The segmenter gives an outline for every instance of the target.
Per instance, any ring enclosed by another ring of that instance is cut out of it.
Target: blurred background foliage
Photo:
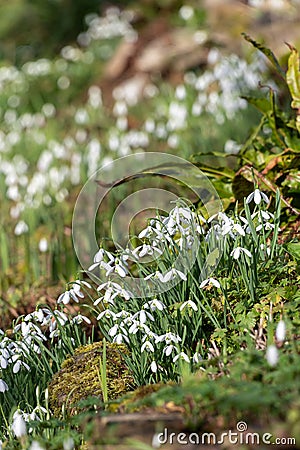
[[[0,0],[0,59],[9,61],[18,66],[31,59],[42,57],[50,57],[61,49],[65,44],[75,40],[77,36],[85,27],[84,17],[88,14],[93,13],[100,13],[108,4],[106,1],[96,0],[12,0],[8,2],[5,0]],[[129,3],[125,0],[113,3],[123,6]]]

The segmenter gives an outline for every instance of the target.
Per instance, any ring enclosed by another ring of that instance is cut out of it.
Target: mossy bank
[[[76,348],[74,354],[65,360],[60,371],[55,374],[49,385],[49,399],[50,407],[54,415],[58,418],[62,413],[63,404],[67,414],[76,414],[78,402],[93,396],[99,405],[99,400],[103,402],[103,395],[101,386],[100,369],[100,360],[103,354],[103,346],[102,341]],[[108,399],[110,400],[118,398],[134,388],[134,383],[122,355],[129,353],[124,345],[112,344],[106,344],[106,372]]]

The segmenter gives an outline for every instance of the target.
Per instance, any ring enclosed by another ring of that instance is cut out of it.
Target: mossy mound
[[[63,404],[67,414],[73,415],[77,413],[77,409],[76,405],[79,401],[87,399],[89,397],[94,397],[98,400],[103,400],[100,378],[99,379],[100,357],[102,358],[102,342],[95,343],[83,346],[75,350],[74,354],[65,360],[60,371],[55,374],[49,385],[49,401],[51,410],[56,417],[61,416]],[[126,365],[122,354],[128,354],[128,350],[124,345],[112,344],[106,343],[106,370],[108,397],[109,401],[120,397],[133,388],[133,379]]]

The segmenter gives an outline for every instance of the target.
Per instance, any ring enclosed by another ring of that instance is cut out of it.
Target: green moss
[[[115,403],[113,402],[109,405],[108,410],[113,413],[130,413],[139,412],[148,409],[147,403],[143,401],[148,398],[152,394],[167,386],[173,386],[177,385],[173,382],[163,383],[161,382],[159,383],[140,386],[133,391],[129,392],[120,399]]]
[[[57,417],[61,416],[63,405],[67,414],[74,415],[77,411],[76,404],[80,401],[90,397],[103,400],[101,385],[99,377],[100,357],[102,357],[102,342],[99,342],[80,347],[74,351],[74,355],[65,360],[60,371],[55,374],[49,385],[49,397],[50,407],[53,413]],[[121,353],[128,353],[127,349],[124,345],[112,344],[106,343],[106,369],[108,396],[108,400],[117,399],[133,388],[133,379],[129,372]]]

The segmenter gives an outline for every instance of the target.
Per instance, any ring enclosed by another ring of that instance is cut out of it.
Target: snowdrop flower
[[[39,249],[41,253],[43,253],[47,252],[48,248],[48,242],[46,238],[44,237],[40,239],[39,244]]]
[[[263,223],[265,224],[261,224],[256,227],[256,231],[259,231],[263,229],[263,228],[268,231],[274,229],[275,229],[275,225],[268,222]],[[279,230],[280,232],[280,229]]]
[[[17,438],[19,438],[26,435],[27,434],[26,425],[21,413],[18,411],[16,411],[13,416],[13,422],[11,428]]]
[[[152,246],[148,244],[143,244],[143,245],[136,247],[132,252],[132,254],[136,257],[142,258],[143,257],[147,255],[153,256],[155,253],[156,251],[158,255],[161,255],[163,253],[162,250],[161,250],[155,246],[154,245]]]
[[[216,214],[215,214],[208,219],[207,222],[208,223],[210,223],[215,220],[219,220],[217,221],[223,223],[223,225],[230,224],[232,223],[232,221],[225,213],[221,212],[220,212]]]
[[[149,333],[145,334],[142,338],[142,342],[144,343],[146,341],[154,341],[155,344],[155,339],[157,338],[157,334],[150,330]]]
[[[118,328],[119,330],[120,325],[116,324],[109,330],[108,334],[112,337],[113,337],[117,334]],[[127,331],[123,329],[124,333],[125,332]]]
[[[231,223],[227,222],[223,227],[222,230],[222,234],[223,236],[229,233],[234,237],[233,233],[240,234],[238,235],[245,236],[245,232],[242,226],[238,223]]]
[[[8,386],[4,380],[0,379],[0,393],[3,393],[9,389]]]
[[[150,308],[152,312],[153,311],[157,309],[160,311],[162,311],[165,307],[165,306],[162,302],[157,299],[153,299],[143,305],[143,308],[148,309],[146,308]]]
[[[15,363],[13,367],[13,373],[15,373],[15,374],[19,372],[22,366],[26,368],[27,371],[30,371],[30,366],[29,368],[28,364],[21,360],[20,359],[20,355],[13,355],[11,359],[12,364],[14,361]]]
[[[275,334],[277,342],[284,342],[286,334],[286,326],[284,321],[282,320],[280,320],[277,325]]]
[[[276,365],[278,361],[279,357],[277,347],[273,344],[269,346],[268,345],[266,353],[266,357],[268,364],[272,367]]]
[[[124,341],[128,343],[129,343],[129,340],[126,334],[120,333],[116,335],[113,339],[113,343],[122,344],[123,342]]]
[[[95,269],[96,267],[101,266],[101,263],[104,262],[104,257],[107,256],[109,260],[109,264],[113,263],[115,259],[113,255],[109,252],[105,250],[102,248],[100,248],[98,252],[95,254],[94,259],[94,263],[90,266],[88,270],[91,271]]]
[[[143,309],[139,311],[132,316],[132,319],[134,319],[138,318],[139,322],[143,324],[146,322],[147,318],[151,320],[152,321],[154,321],[154,318],[152,314],[147,311],[146,311]]]
[[[176,276],[178,276],[184,281],[188,280],[187,279],[186,275],[182,272],[174,268],[173,268],[167,272],[161,277],[159,277],[159,278],[162,283],[166,283],[179,277]]]
[[[109,303],[114,304],[114,298],[118,296],[120,296],[126,300],[128,300],[132,297],[132,293],[131,292],[126,290],[121,286],[117,283],[110,281],[108,281],[98,286],[97,290],[100,291],[106,289],[104,296],[101,297],[95,300],[94,305],[96,306],[99,302],[103,301]]]
[[[213,278],[209,278],[201,282],[200,287],[201,288],[205,287],[207,285],[212,285],[216,287],[216,288],[220,288],[221,287],[219,282],[215,279]]]
[[[67,437],[69,438],[64,439],[63,444],[63,449],[66,450],[73,450],[74,448],[74,441],[71,437]]]
[[[250,251],[242,247],[236,247],[230,254],[233,258],[237,260],[240,256],[242,252],[250,258],[252,257],[252,255]]]
[[[171,344],[167,345],[165,348],[164,346],[163,352],[166,356],[170,356],[173,350],[176,349],[176,346],[172,345],[174,344]]]
[[[87,324],[91,324],[91,320],[87,317],[80,314],[78,314],[78,315],[74,317],[71,321],[72,323],[81,324],[83,321],[87,323]]]
[[[8,365],[10,357],[10,353],[4,348],[5,349],[0,349],[0,368],[2,369],[6,369]]]
[[[253,219],[257,216],[258,216],[258,218],[261,222],[261,217],[266,220],[268,221],[271,217],[273,220],[274,216],[275,215],[267,211],[257,211],[251,215],[252,220]]]
[[[153,360],[151,363],[150,367],[152,372],[155,373],[156,373],[158,369],[156,361]]]
[[[150,237],[153,233],[153,230],[151,226],[148,226],[140,232],[138,236],[139,239],[142,239],[146,237]]]
[[[29,446],[29,450],[45,450],[45,448],[40,445],[37,441],[33,441],[30,447]]]
[[[202,362],[202,358],[199,352],[195,352],[192,358],[193,362],[196,364],[200,363],[201,360]]]
[[[190,362],[190,360],[187,354],[182,351],[176,355],[173,359],[173,362],[176,362],[179,358],[183,360],[188,363]]]
[[[84,294],[80,291],[81,287],[80,284],[74,283],[74,284],[71,289],[60,295],[57,301],[58,305],[59,303],[63,303],[65,305],[69,303],[72,298],[77,304],[79,302],[79,298],[84,298]]]
[[[262,200],[267,204],[269,203],[269,199],[266,194],[259,190],[260,189],[255,189],[254,192],[253,192],[247,196],[246,200],[246,204],[248,204],[253,200],[256,205],[258,205],[260,204]]]
[[[146,324],[136,320],[134,320],[132,325],[131,326],[128,331],[129,331],[130,334],[135,334],[139,331],[142,331],[147,334],[150,332],[150,329]]]
[[[175,334],[171,332],[167,332],[166,334],[158,336],[157,337],[155,342],[157,343],[165,341],[168,345],[172,343],[172,342],[177,343],[181,341],[181,340],[180,336],[176,335]]]
[[[114,271],[123,278],[128,274],[128,270],[126,266],[128,265],[126,261],[127,260],[129,256],[127,255],[122,255],[121,257],[116,259],[115,262]]]
[[[142,344],[141,348],[141,352],[145,351],[145,350],[149,352],[154,352],[154,348],[152,343],[148,340],[147,340]]]
[[[19,236],[28,232],[29,228],[27,224],[22,220],[18,222],[15,228],[14,232],[16,236]]]
[[[97,320],[101,320],[104,316],[107,319],[113,318],[113,320],[116,316],[116,314],[112,311],[110,309],[106,309],[100,313],[97,317]]]
[[[180,306],[180,311],[182,311],[187,307],[193,309],[195,311],[199,310],[198,309],[197,305],[191,300],[189,300],[185,302]]]
[[[57,328],[57,326],[58,322],[60,326],[64,326],[68,321],[68,318],[66,314],[58,310],[54,310],[56,311],[53,311],[52,319],[49,325],[50,337],[53,337],[55,333],[54,332]]]
[[[184,5],[180,8],[179,13],[179,14],[182,19],[187,21],[188,20],[192,18],[194,14],[194,11],[192,7],[188,5]]]

